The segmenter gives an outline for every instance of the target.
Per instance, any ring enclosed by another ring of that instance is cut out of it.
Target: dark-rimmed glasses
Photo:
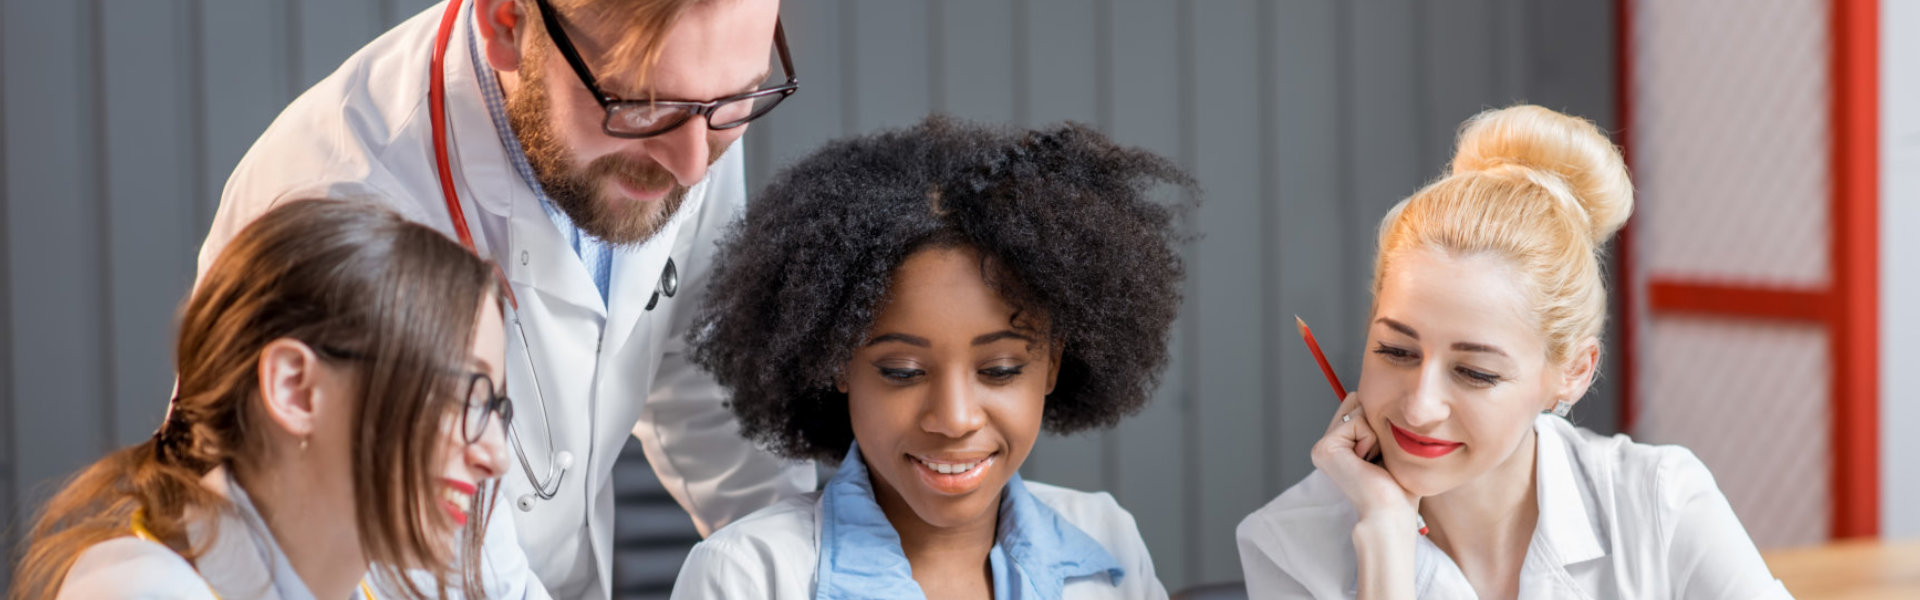
[[[463,371],[452,369],[443,369],[448,375],[467,377],[467,388],[462,398],[461,436],[466,445],[476,444],[485,434],[486,427],[493,414],[498,413],[501,419],[503,432],[509,430],[513,417],[512,401],[506,395],[499,393],[490,376],[484,373]],[[322,357],[338,360],[369,361],[368,357],[362,353],[323,345],[312,345]]]
[[[479,442],[484,437],[489,420],[493,414],[498,413],[502,422],[502,432],[509,431],[513,418],[513,406],[508,396],[498,392],[490,376],[483,373],[471,373],[468,383],[468,388],[463,409],[462,428],[462,438],[466,444],[471,445]]]
[[[675,100],[638,100],[622,99],[605,93],[597,84],[597,80],[565,32],[556,11],[547,0],[535,0],[549,37],[580,80],[606,112],[603,129],[607,135],[622,138],[648,138],[669,132],[696,116],[705,118],[710,129],[721,130],[739,127],[768,113],[799,88],[781,23],[777,20],[774,34],[775,47],[787,81],[781,85],[704,102]]]

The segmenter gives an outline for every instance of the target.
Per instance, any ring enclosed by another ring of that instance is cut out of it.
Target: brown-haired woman
[[[268,213],[241,232],[212,265],[187,304],[176,348],[177,396],[154,439],[114,453],[84,470],[49,502],[31,535],[12,593],[15,598],[372,598],[368,571],[406,597],[441,596],[453,588],[478,589],[479,524],[460,535],[469,515],[487,515],[492,480],[505,470],[504,425],[512,413],[502,391],[504,335],[493,268],[438,232],[371,205],[329,200],[291,202]],[[431,579],[402,576],[409,568],[432,573]]]

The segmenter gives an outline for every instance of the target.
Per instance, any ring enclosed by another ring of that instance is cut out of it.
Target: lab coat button
[[[530,253],[524,249],[520,254],[520,262],[523,266],[528,264],[530,260]]]

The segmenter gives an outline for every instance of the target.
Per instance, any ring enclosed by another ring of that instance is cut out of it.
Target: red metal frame
[[[1879,106],[1878,100],[1879,0],[1834,0],[1832,73],[1833,81],[1832,218],[1833,310],[1829,324],[1836,362],[1833,377],[1834,500],[1833,533],[1838,538],[1878,535],[1879,528],[1878,325],[1878,150]]]
[[[1834,365],[1831,377],[1832,508],[1831,533],[1834,539],[1877,535],[1879,530],[1878,325],[1878,0],[1831,0],[1831,126],[1830,264],[1831,284],[1827,289],[1795,289],[1650,278],[1647,285],[1649,313],[1685,313],[1817,323],[1825,328]],[[1629,427],[1634,417],[1633,316],[1629,284],[1622,291],[1623,342],[1629,349],[1623,358],[1622,424]],[[1631,123],[1631,0],[1619,0],[1621,117],[1624,128]],[[1619,270],[1631,277],[1631,246],[1622,240]]]
[[[1637,355],[1638,327],[1637,284],[1634,258],[1635,220],[1631,216],[1618,234],[1613,248],[1616,261],[1615,284],[1618,291],[1619,336],[1620,346],[1626,350],[1619,353],[1620,372],[1619,405],[1619,431],[1632,432],[1636,423],[1637,411]],[[1617,138],[1622,154],[1630,168],[1632,164],[1633,101],[1632,96],[1634,74],[1631,49],[1633,45],[1633,0],[1618,0],[1615,4],[1616,33],[1615,48],[1615,89],[1618,129]]]

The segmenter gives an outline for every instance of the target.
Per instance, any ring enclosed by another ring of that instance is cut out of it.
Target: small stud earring
[[[1552,412],[1559,417],[1565,418],[1569,413],[1574,403],[1566,400],[1559,400],[1556,404]]]
[[[304,453],[307,449],[308,445],[308,441],[306,438],[302,438],[300,442],[300,450]]]

